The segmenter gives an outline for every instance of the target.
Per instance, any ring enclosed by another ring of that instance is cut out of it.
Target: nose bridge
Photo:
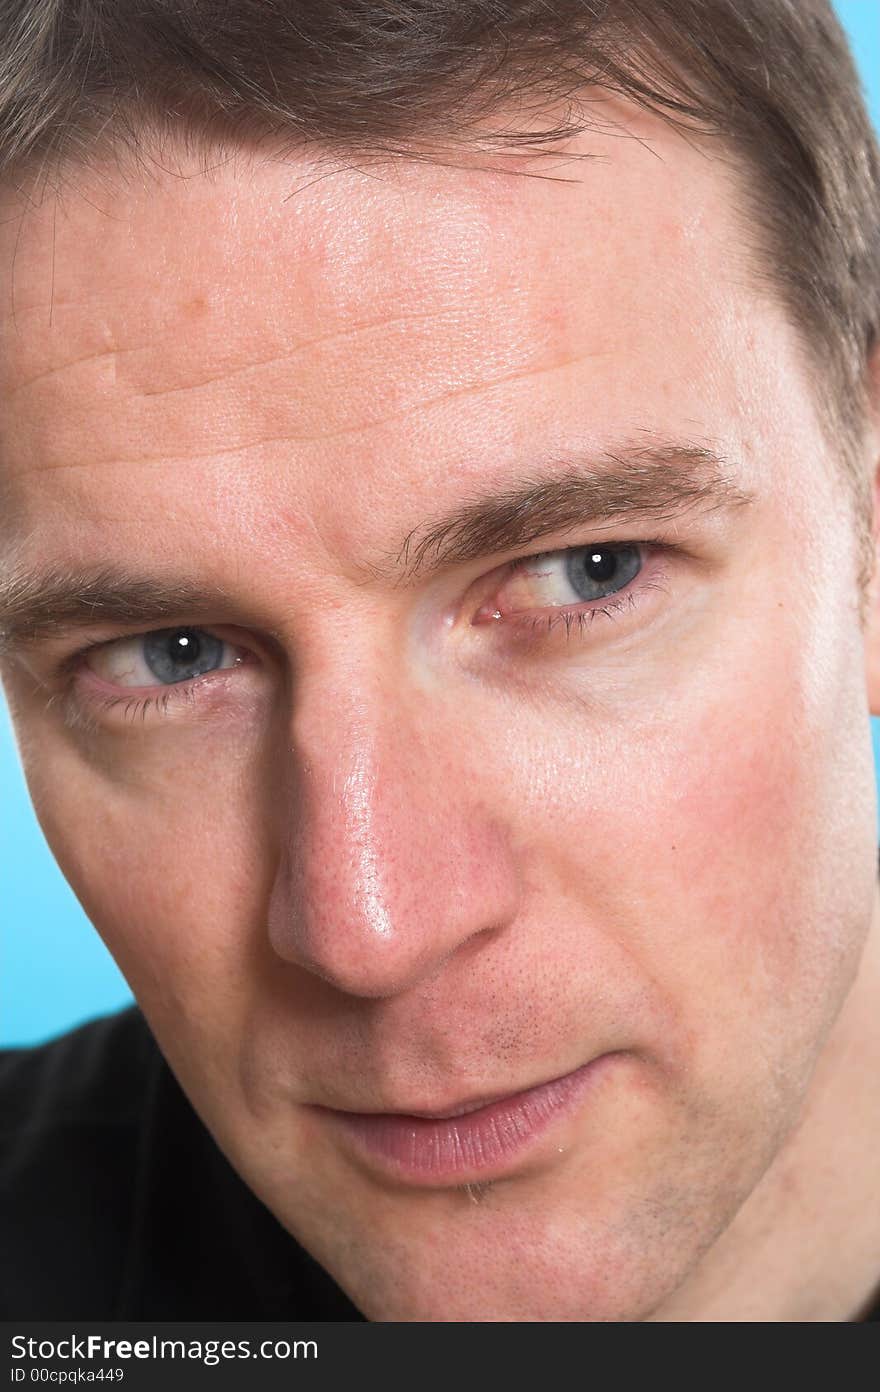
[[[300,695],[291,730],[296,789],[283,807],[282,852],[270,904],[270,938],[275,951],[350,994],[372,996],[396,995],[436,969],[458,946],[480,932],[501,926],[514,912],[515,876],[502,823],[480,801],[476,784],[460,775],[460,741],[447,713],[419,707],[420,695],[362,672],[341,686],[315,680]]]
[[[390,911],[392,898],[401,910],[400,895],[393,887],[397,866],[391,853],[406,796],[404,763],[400,758],[405,739],[395,739],[378,708],[371,714],[362,708],[348,711],[348,718],[335,722],[340,741],[329,749],[327,773],[312,780],[309,817],[318,866],[329,873],[344,905],[361,931],[374,940],[390,939],[395,930]]]

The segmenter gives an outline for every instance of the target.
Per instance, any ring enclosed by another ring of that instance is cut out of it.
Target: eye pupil
[[[181,660],[192,661],[197,660],[199,652],[199,640],[193,633],[186,631],[181,631],[174,634],[171,656],[175,660]]]
[[[609,549],[591,552],[587,558],[589,578],[598,583],[606,581],[612,577],[617,563],[617,556]]]

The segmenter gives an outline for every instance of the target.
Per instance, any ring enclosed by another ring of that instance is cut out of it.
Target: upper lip
[[[440,1108],[434,1109],[401,1107],[380,1108],[376,1109],[358,1108],[325,1107],[329,1110],[365,1116],[403,1116],[431,1120],[453,1119],[507,1100],[512,1100],[534,1089],[568,1076],[568,1072],[577,1071],[574,1069],[547,1079],[537,1081],[523,1086],[452,1103]]]

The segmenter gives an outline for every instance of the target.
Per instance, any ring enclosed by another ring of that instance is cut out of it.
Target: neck
[[[876,1182],[880,1155],[880,889],[878,885],[871,927],[857,976],[818,1059],[801,1118],[748,1200],[690,1277],[653,1316],[653,1320],[731,1322],[844,1322],[860,1320],[880,1294],[880,1185]]]

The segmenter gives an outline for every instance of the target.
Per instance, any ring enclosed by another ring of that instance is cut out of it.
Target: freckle
[[[207,297],[203,295],[197,295],[182,304],[182,313],[190,317],[194,318],[202,314],[206,311],[208,306]]]

